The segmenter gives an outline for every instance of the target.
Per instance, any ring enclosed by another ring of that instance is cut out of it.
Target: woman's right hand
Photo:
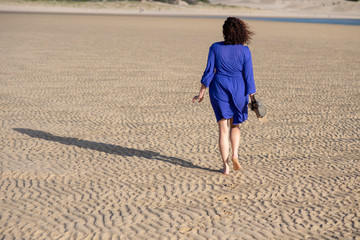
[[[249,94],[251,102],[252,101],[253,102],[257,101],[255,99],[255,93],[251,94]]]

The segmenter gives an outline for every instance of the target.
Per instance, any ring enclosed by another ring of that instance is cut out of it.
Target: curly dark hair
[[[249,44],[251,39],[254,34],[254,32],[250,30],[248,26],[244,21],[234,17],[228,17],[224,23],[223,26],[223,34],[226,46],[227,45],[245,44]]]

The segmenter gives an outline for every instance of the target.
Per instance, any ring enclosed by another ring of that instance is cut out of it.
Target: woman
[[[228,160],[229,158],[229,131],[230,133],[230,140],[232,148],[232,159],[234,171],[241,169],[238,159],[238,150],[240,143],[240,131],[239,124],[247,120],[248,112],[247,106],[248,102],[248,95],[250,95],[251,100],[255,101],[254,95],[256,91],[255,86],[251,56],[249,48],[243,45],[249,43],[253,34],[242,20],[230,16],[224,23],[223,30],[224,41],[214,43],[209,50],[207,65],[201,80],[201,87],[198,95],[193,98],[193,102],[197,101],[202,102],[206,88],[209,87],[209,93],[210,99],[219,127],[219,146],[224,168],[220,171],[224,174],[229,174],[230,169]]]

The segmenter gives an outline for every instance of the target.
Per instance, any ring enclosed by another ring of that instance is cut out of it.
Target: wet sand
[[[247,21],[256,33],[251,46],[257,90],[268,110],[266,119],[259,120],[251,112],[248,121],[241,126],[242,134],[239,159],[243,169],[225,176],[217,172],[222,166],[217,144],[217,125],[207,94],[202,104],[191,104],[191,98],[197,94],[210,43],[222,40],[221,27],[224,19],[163,17],[29,14],[2,14],[0,16],[0,161],[1,167],[0,190],[0,239],[358,239],[360,224],[359,218],[360,200],[360,132],[359,128],[360,110],[360,34],[358,26],[350,26],[252,21]]]

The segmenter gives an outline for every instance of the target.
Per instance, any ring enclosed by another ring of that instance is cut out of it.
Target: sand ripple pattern
[[[256,34],[251,46],[258,91],[268,109],[268,117],[260,121],[250,112],[248,123],[242,124],[242,141],[240,149],[240,161],[244,170],[224,176],[217,172],[221,165],[217,143],[217,126],[208,99],[198,106],[189,101],[197,92],[201,75],[205,66],[208,48],[213,41],[221,40],[222,19],[74,15],[12,14],[0,13],[0,228],[0,239],[359,239],[360,233],[360,149],[360,47],[359,27],[309,24],[277,23],[249,21]]]

